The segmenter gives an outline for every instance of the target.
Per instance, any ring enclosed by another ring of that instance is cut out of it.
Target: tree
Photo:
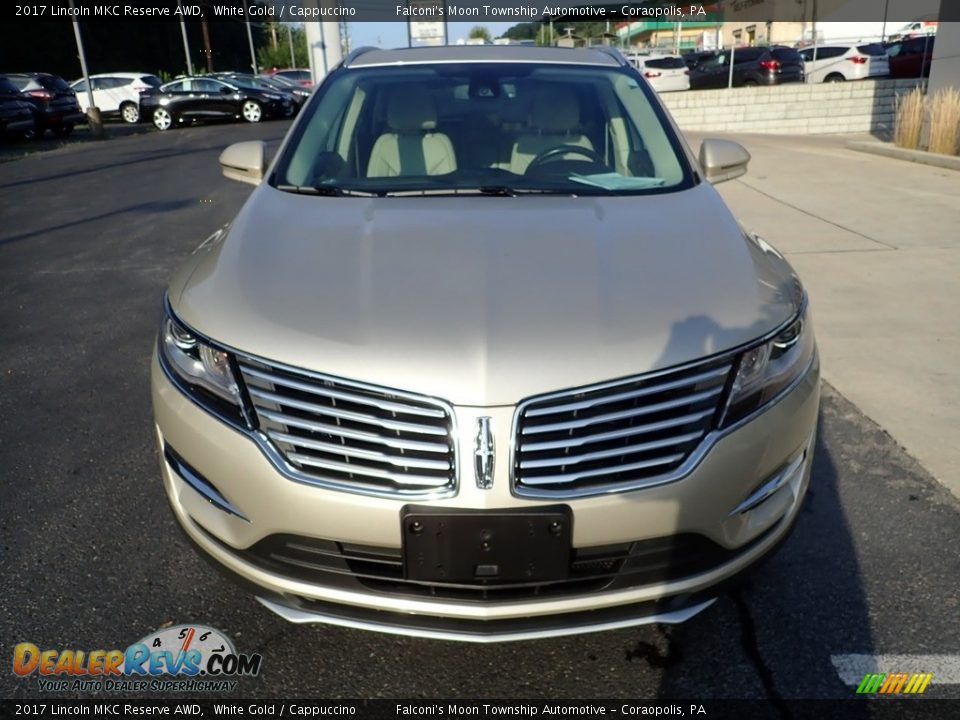
[[[503,33],[502,37],[514,40],[526,40],[537,39],[540,33],[541,23],[529,22],[527,23],[520,23],[509,28]]]
[[[484,26],[477,25],[470,30],[468,36],[471,39],[481,39],[487,42],[491,42],[492,38],[489,30]]]
[[[284,23],[278,37],[279,43],[274,47],[271,42],[261,47],[257,51],[258,63],[262,69],[280,68],[304,68],[309,66],[306,34],[303,28],[292,26],[288,23]],[[294,48],[293,64],[291,66],[290,39],[288,33],[292,34],[292,40]],[[270,27],[264,27],[265,33],[270,33]]]

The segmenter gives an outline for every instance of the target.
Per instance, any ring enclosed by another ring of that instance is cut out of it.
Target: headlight
[[[160,362],[183,392],[208,410],[235,423],[244,423],[241,391],[233,369],[233,359],[230,354],[203,341],[176,319],[168,307],[162,324],[159,341]]]
[[[749,415],[775,398],[803,374],[808,368],[815,352],[815,343],[805,307],[794,321],[772,339],[740,354],[736,373],[721,423],[722,427],[728,426]]]

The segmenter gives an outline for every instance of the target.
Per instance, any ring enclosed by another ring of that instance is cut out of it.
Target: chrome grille
[[[456,463],[453,435],[452,411],[440,402],[429,398],[361,384],[238,356],[239,367],[263,434],[270,441],[268,450],[274,449],[299,479],[338,489],[377,495],[434,496],[449,494],[456,485]]]
[[[628,489],[651,484],[680,467],[711,429],[731,367],[730,358],[693,366],[534,398],[521,404],[517,417],[513,467],[515,488],[518,494],[536,497],[576,496]]]

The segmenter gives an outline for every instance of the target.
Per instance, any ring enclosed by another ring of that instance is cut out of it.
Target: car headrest
[[[387,123],[391,130],[398,133],[413,133],[425,130],[434,130],[438,121],[434,100],[425,89],[414,86],[408,86],[401,89],[395,89],[387,99],[386,117]]]
[[[557,85],[545,85],[536,88],[530,114],[530,123],[536,129],[549,132],[568,132],[580,126],[580,110],[578,98],[573,90],[568,87]]]

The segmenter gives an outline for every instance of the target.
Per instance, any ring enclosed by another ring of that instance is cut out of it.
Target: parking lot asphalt
[[[373,634],[339,628],[289,625],[228,584],[186,545],[166,504],[151,427],[148,369],[165,284],[180,260],[238,210],[251,188],[221,179],[216,156],[230,142],[261,137],[275,147],[288,125],[273,123],[192,128],[71,146],[0,165],[0,575],[2,583],[0,698],[56,698],[57,693],[39,693],[36,677],[16,678],[8,669],[15,644],[28,641],[42,648],[123,648],[161,626],[196,622],[218,627],[233,639],[239,651],[263,653],[261,675],[243,679],[234,694],[245,697],[408,698],[854,698],[854,688],[842,682],[835,666],[840,655],[959,655],[960,503],[887,433],[840,393],[826,385],[810,493],[795,531],[780,552],[758,569],[747,587],[722,595],[714,606],[682,626],[650,626],[569,638],[480,646]],[[827,277],[810,277],[802,261],[799,266],[815,296],[828,380],[832,358],[827,348],[835,325],[818,294],[831,294]],[[960,698],[960,687],[934,677],[927,696]],[[850,704],[848,717],[869,717],[865,704]],[[821,166],[836,181],[834,166],[826,156]],[[750,180],[763,186],[764,162]],[[817,236],[825,253],[831,240]]]

